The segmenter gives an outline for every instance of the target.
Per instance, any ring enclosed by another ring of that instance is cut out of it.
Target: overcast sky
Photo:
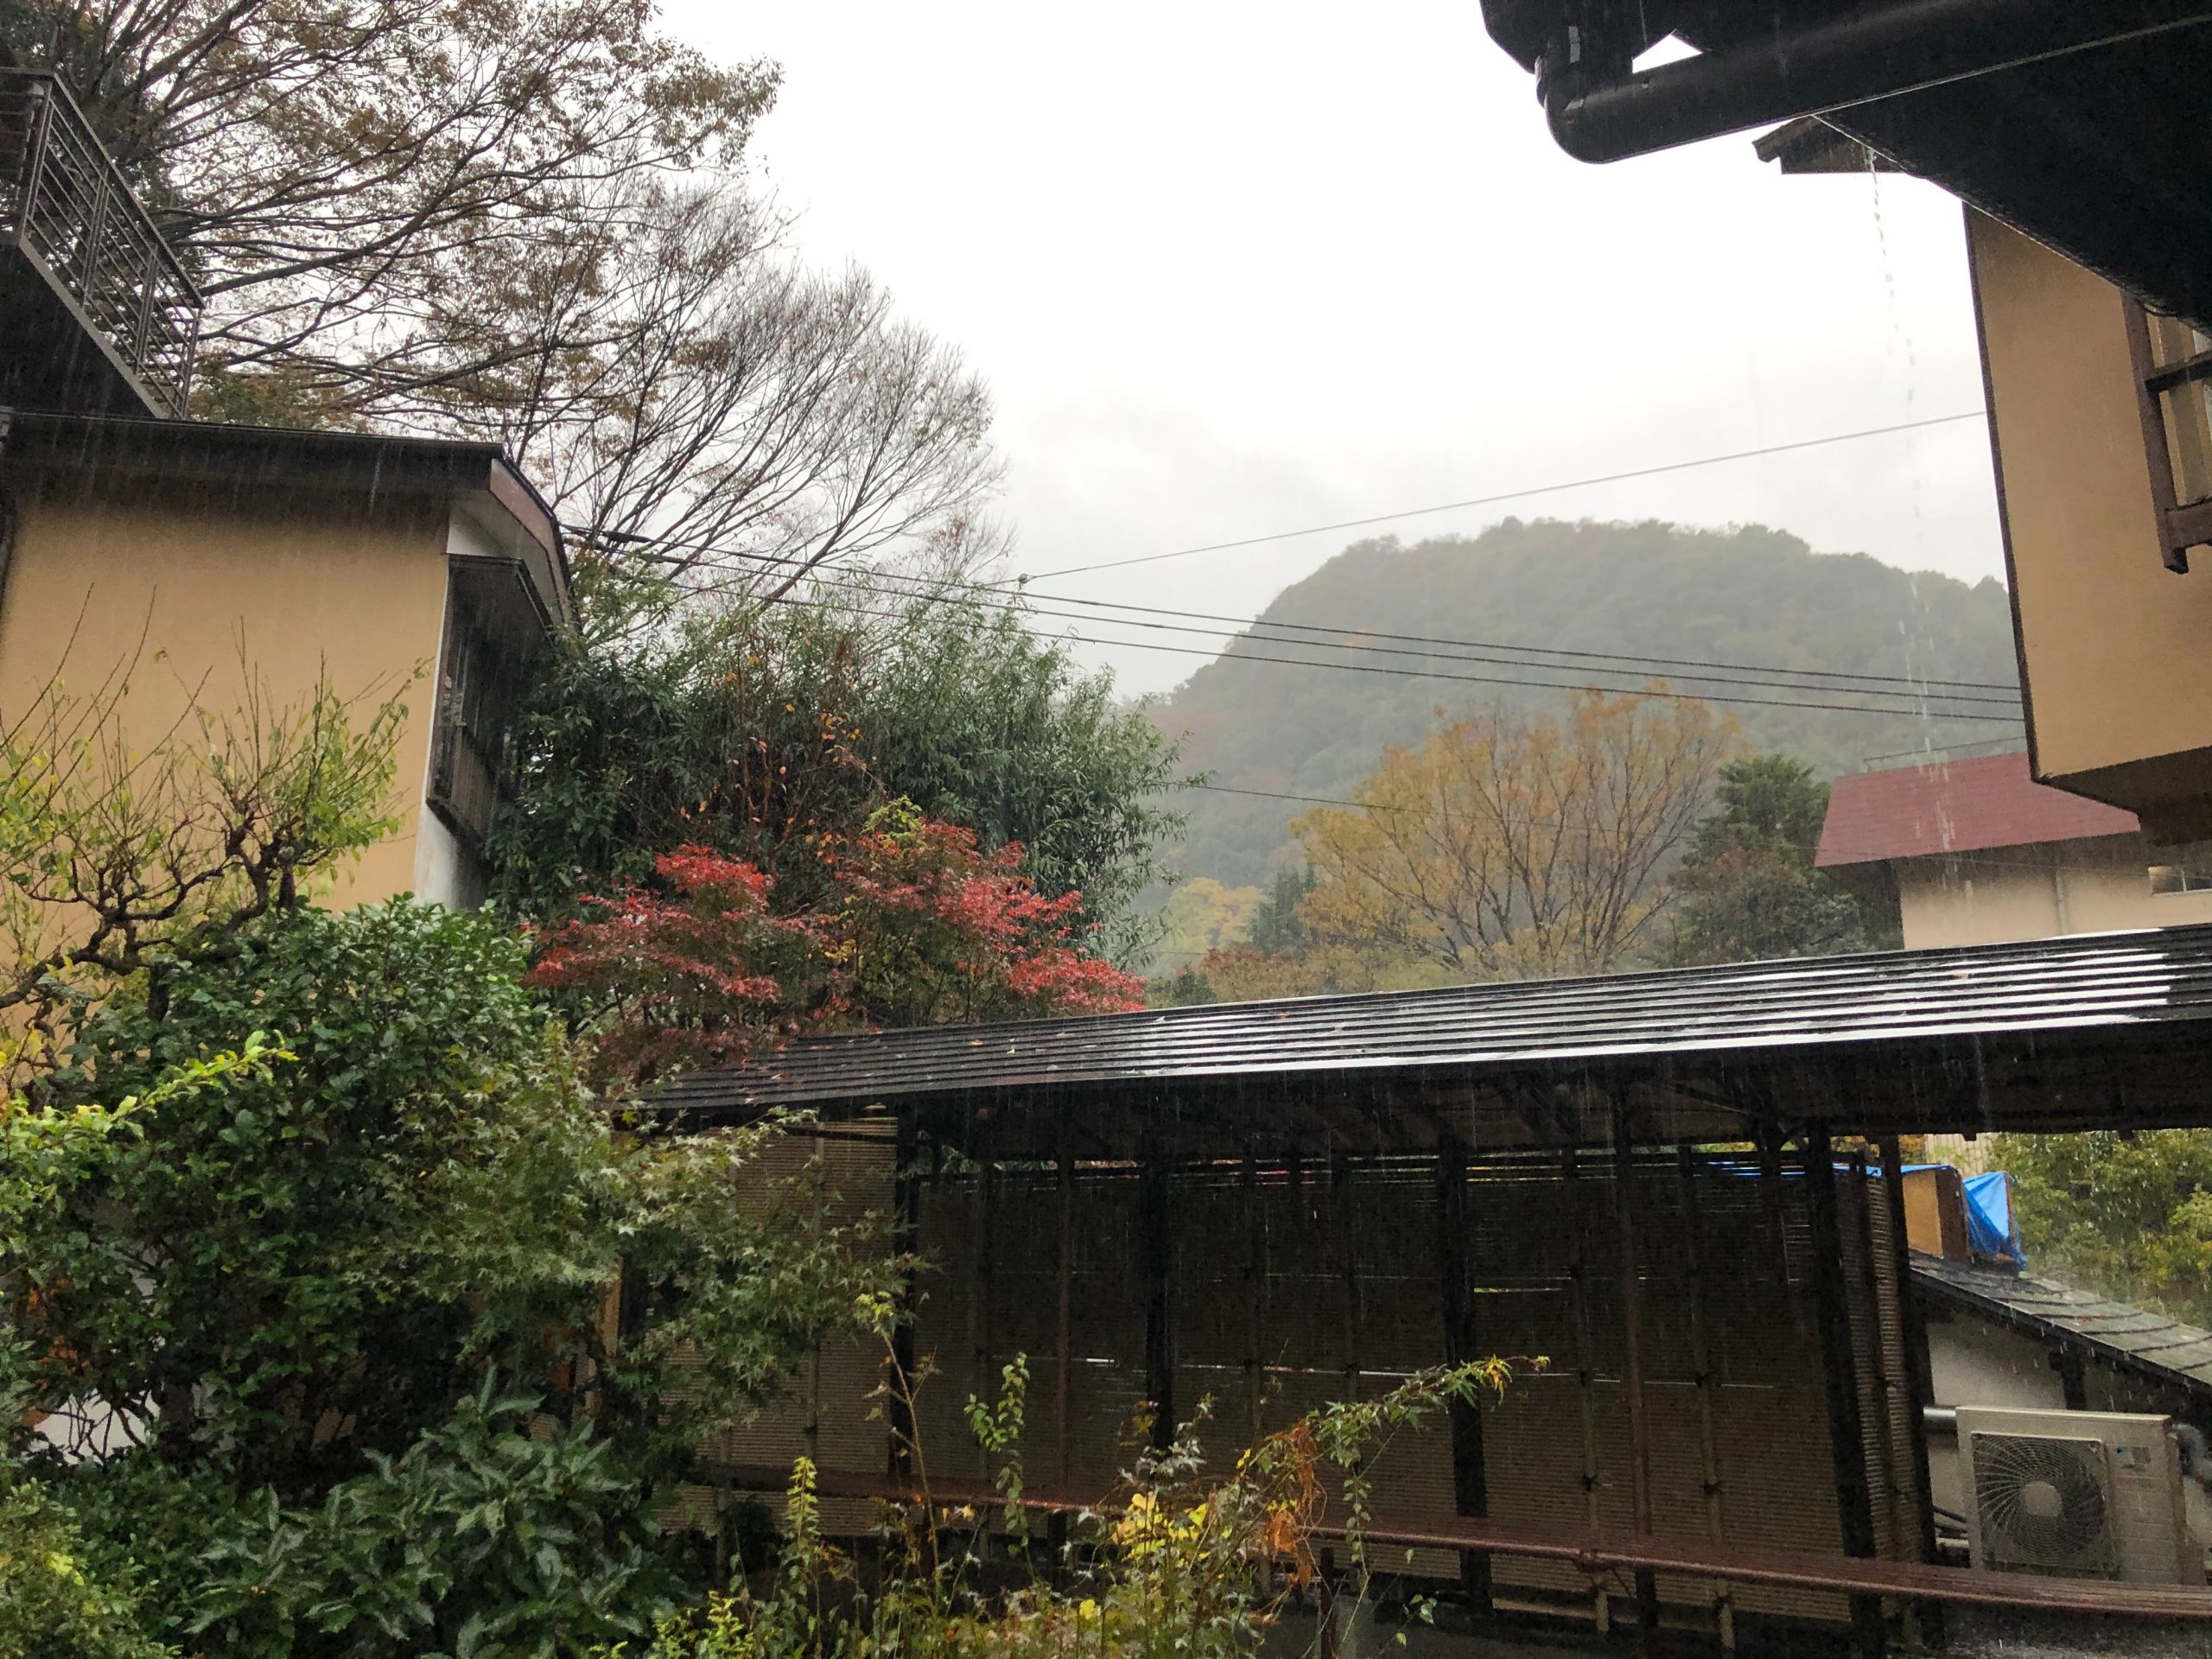
[[[995,390],[1019,569],[1039,572],[1977,409],[1981,400],[1958,205],[1931,186],[1896,177],[1785,178],[1754,157],[1748,136],[1601,168],[1572,162],[1552,145],[1527,76],[1487,40],[1476,0],[1371,0],[1363,6],[1129,0],[1109,10],[968,0],[671,0],[671,27],[717,56],[772,56],[786,77],[753,154],[810,261],[867,264],[891,286],[904,313],[958,345]],[[1767,523],[1835,550],[1974,579],[2001,572],[1986,439],[1975,422],[1402,522],[1403,537],[1478,529],[1506,514]],[[1339,532],[1039,584],[1056,591],[1249,615],[1351,538]],[[1129,690],[1172,686],[1197,659],[1101,651]]]

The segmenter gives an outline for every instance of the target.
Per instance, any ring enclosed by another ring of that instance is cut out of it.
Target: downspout
[[[1539,90],[1554,138],[1567,152],[1587,162],[1610,162],[1809,115],[1816,115],[2126,41],[2212,22],[2212,6],[2204,0],[1891,0],[1891,3],[1851,10],[1822,21],[1784,29],[1777,7],[1765,31],[1640,73],[1629,70],[1627,44],[1580,22],[1567,20],[1535,67]]]

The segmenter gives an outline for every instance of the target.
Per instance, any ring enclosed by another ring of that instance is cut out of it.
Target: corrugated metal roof
[[[2015,752],[1840,777],[1833,783],[1815,863],[1825,868],[2135,834],[2141,828],[2135,814],[2037,783],[2032,776],[2026,753]]]
[[[2015,1274],[1914,1251],[1910,1262],[1916,1282],[1928,1293],[2050,1340],[2074,1343],[2095,1351],[2109,1363],[2197,1391],[2212,1395],[2212,1333],[2131,1304],[2112,1300],[2032,1274]]]
[[[1024,1093],[1317,1074],[1336,1079],[1533,1070],[1570,1064],[1648,1069],[1681,1057],[1735,1055],[1815,1059],[1875,1045],[2012,1038],[2212,1019],[2212,926],[2031,942],[1421,991],[1281,1000],[1019,1023],[855,1033],[807,1039],[748,1066],[692,1073],[664,1087],[663,1106],[716,1113],[1012,1090]],[[2002,1041],[1977,1040],[1974,1052],[2002,1051]]]

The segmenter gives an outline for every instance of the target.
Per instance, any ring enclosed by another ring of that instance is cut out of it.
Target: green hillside
[[[2006,596],[2001,585],[1904,571],[1862,555],[1820,555],[1788,533],[1755,526],[1708,531],[1665,524],[1508,520],[1473,538],[1356,543],[1276,599],[1263,620],[1582,651],[2013,684],[2017,677]],[[1323,671],[1232,658],[1294,653],[1241,639],[1164,700],[1156,716],[1167,733],[1184,734],[1187,760],[1224,785],[1294,794],[1338,796],[1372,770],[1384,745],[1418,740],[1437,714],[1560,694],[1431,679]],[[1729,705],[1755,747],[1789,750],[1827,775],[1856,769],[1868,758],[1923,747],[2018,738],[2017,726],[1883,714]],[[1178,800],[1191,825],[1177,863],[1187,877],[1211,877],[1230,887],[1258,885],[1294,848],[1287,827],[1297,804],[1194,791]],[[1516,673],[1484,664],[1363,655],[1359,660],[1475,675]],[[1756,687],[1696,687],[1762,698],[1795,696]],[[1325,648],[1300,646],[1294,655],[1327,656]],[[1808,693],[1806,701],[1852,701]]]

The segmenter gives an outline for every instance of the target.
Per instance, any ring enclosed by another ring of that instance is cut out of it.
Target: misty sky
[[[810,261],[865,264],[891,285],[904,313],[959,345],[995,391],[1020,569],[1052,569],[1979,408],[1981,399],[1958,204],[1929,185],[1896,177],[1786,178],[1755,158],[1747,136],[1600,169],[1554,149],[1526,76],[1487,40],[1475,0],[1392,0],[1361,6],[1134,1],[1107,10],[968,0],[786,0],[772,5],[674,0],[671,26],[717,56],[772,56],[786,79],[753,154]],[[1976,579],[2001,570],[1986,435],[1968,423],[1399,524],[1402,537],[1477,529],[1508,513],[1773,524],[1831,550]],[[1351,538],[1342,532],[1039,584],[1046,590],[1249,615]],[[1199,659],[1135,650],[1096,651],[1129,690],[1166,689]]]

